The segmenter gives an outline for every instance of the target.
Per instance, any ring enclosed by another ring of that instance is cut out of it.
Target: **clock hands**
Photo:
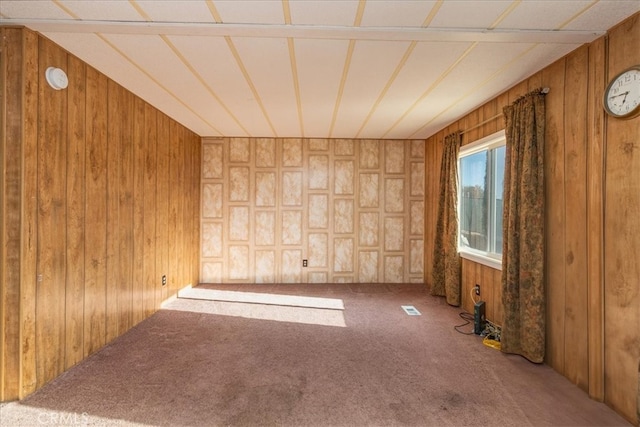
[[[625,97],[622,102],[623,103],[625,102],[626,98],[626,97],[630,92],[631,91],[628,91],[609,97],[610,100],[614,100],[613,99],[618,97],[623,96]]]

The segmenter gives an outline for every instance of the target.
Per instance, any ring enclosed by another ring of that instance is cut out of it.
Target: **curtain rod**
[[[503,116],[503,113],[499,113],[471,127],[460,132],[460,134],[463,134],[475,129],[485,124],[490,122]],[[546,94],[551,90],[547,87],[546,87],[539,89],[539,93]]]

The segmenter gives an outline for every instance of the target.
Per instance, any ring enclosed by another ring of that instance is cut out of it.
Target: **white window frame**
[[[479,152],[496,148],[506,145],[506,140],[505,131],[502,130],[461,147],[458,154],[458,194],[457,198],[458,204],[458,212],[461,212],[461,200],[460,193],[461,189],[460,171],[459,167],[461,159]],[[461,257],[493,268],[498,270],[502,270],[502,254],[491,253],[474,249],[469,247],[459,245],[460,239],[461,228],[459,224],[458,229],[458,252]],[[491,234],[491,229],[487,231]],[[492,210],[496,207],[492,206]]]

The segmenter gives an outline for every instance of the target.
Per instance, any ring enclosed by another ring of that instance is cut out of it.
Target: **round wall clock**
[[[613,117],[626,119],[634,117],[640,114],[640,65],[636,65],[625,70],[615,76],[606,87],[603,100],[603,105],[606,112]]]

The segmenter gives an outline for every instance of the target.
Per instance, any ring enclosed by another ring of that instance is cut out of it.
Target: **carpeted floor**
[[[23,401],[0,406],[0,422],[3,426],[66,425],[111,425],[242,426],[267,425],[300,426],[386,426],[401,425],[432,426],[631,425],[605,405],[589,399],[586,394],[547,366],[535,365],[518,356],[507,356],[482,344],[481,337],[457,333],[453,326],[462,323],[458,309],[448,306],[442,299],[431,297],[418,285],[239,285],[233,286],[200,286],[190,298],[177,299],[109,345]],[[207,301],[205,288],[312,297],[302,306],[280,306],[276,295],[268,301],[234,302],[233,293],[226,294],[226,301]],[[413,305],[422,315],[409,317],[400,306]],[[459,329],[471,332],[472,324]]]

